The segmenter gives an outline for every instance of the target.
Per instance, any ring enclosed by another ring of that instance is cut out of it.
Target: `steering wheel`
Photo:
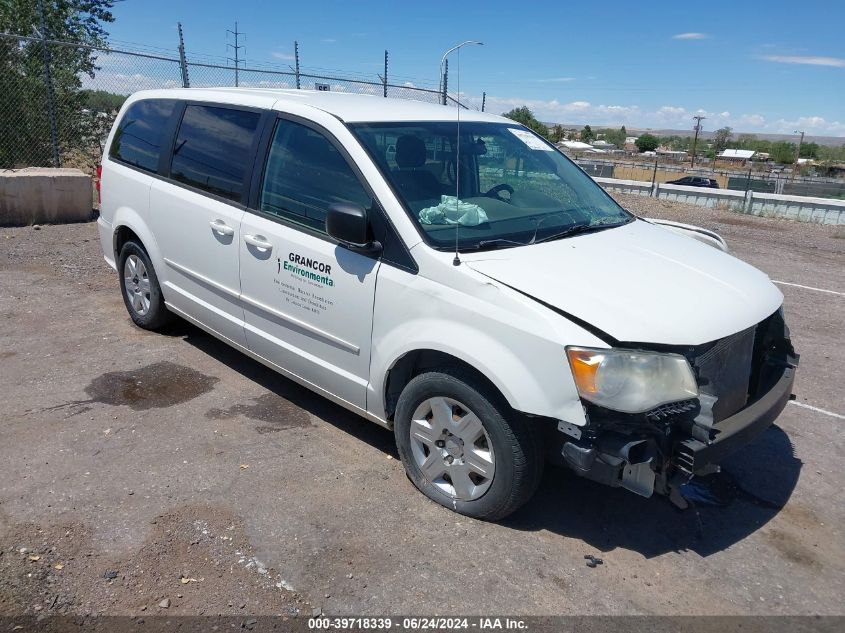
[[[503,183],[495,186],[488,190],[484,195],[486,197],[491,197],[500,200],[504,202],[509,202],[509,198],[513,195],[514,191],[513,187],[505,183]],[[500,194],[503,191],[507,191],[509,195],[508,199],[503,198]]]

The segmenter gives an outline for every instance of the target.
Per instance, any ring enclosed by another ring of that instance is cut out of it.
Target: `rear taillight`
[[[95,183],[97,194],[98,199],[98,203],[101,203],[101,188],[102,166],[97,164],[96,171],[96,183]]]

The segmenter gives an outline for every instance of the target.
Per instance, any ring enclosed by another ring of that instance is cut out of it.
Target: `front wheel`
[[[467,373],[451,369],[423,373],[411,380],[401,393],[397,406],[394,428],[398,451],[409,478],[420,491],[436,502],[464,515],[487,520],[497,520],[509,515],[531,498],[541,478],[543,459],[533,430],[523,417],[512,410],[495,390]]]

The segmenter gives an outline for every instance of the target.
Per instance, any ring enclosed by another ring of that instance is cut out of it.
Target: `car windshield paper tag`
[[[514,128],[507,128],[512,134],[518,138],[528,147],[533,150],[553,151],[553,148],[545,143],[528,131]]]

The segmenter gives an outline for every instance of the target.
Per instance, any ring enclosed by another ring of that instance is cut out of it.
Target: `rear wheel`
[[[528,422],[509,407],[495,390],[466,373],[451,368],[422,374],[411,380],[402,392],[397,405],[394,428],[398,450],[409,477],[416,487],[431,499],[462,514],[486,520],[500,519],[513,512],[531,498],[539,482],[543,461],[535,436]]]
[[[170,319],[172,315],[166,308],[156,274],[148,255],[140,244],[134,241],[128,241],[122,246],[118,259],[118,267],[122,295],[128,312],[134,323],[144,329],[155,330],[164,326]]]

